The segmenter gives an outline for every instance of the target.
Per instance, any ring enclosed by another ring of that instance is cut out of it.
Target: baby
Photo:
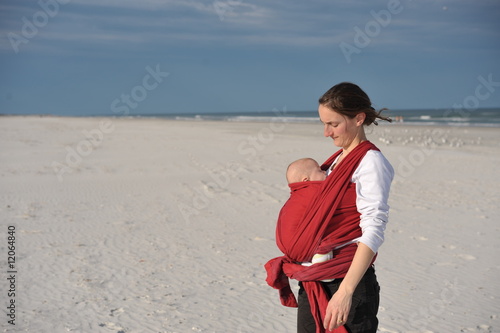
[[[291,163],[287,168],[286,177],[289,185],[291,184],[310,181],[315,182],[322,181],[326,179],[326,171],[322,170],[319,165],[314,159],[310,158],[302,158]],[[333,258],[331,250],[329,253],[323,254],[315,254],[312,258],[311,262],[302,263],[302,265],[307,266],[317,263],[324,262]],[[307,186],[305,186],[300,189],[293,191],[291,195],[297,195],[296,191],[307,188]],[[311,182],[310,186],[317,185],[321,185],[317,183],[313,185]],[[323,282],[328,282],[332,280],[323,280]],[[310,200],[314,199],[312,196]]]

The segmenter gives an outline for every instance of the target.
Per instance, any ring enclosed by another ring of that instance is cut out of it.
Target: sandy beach
[[[0,304],[3,310],[0,326],[2,332],[170,332],[295,332],[296,309],[281,306],[277,291],[266,285],[264,265],[269,259],[281,255],[275,243],[275,223],[279,211],[289,194],[284,174],[287,165],[295,159],[308,156],[323,161],[337,149],[329,138],[324,138],[322,124],[283,123],[278,118],[264,122],[219,122],[120,118],[0,117],[0,165],[1,263]],[[392,163],[396,172],[390,199],[391,212],[385,240],[376,262],[376,271],[381,287],[380,332],[500,332],[500,272],[498,216],[500,212],[500,128],[406,126],[389,124],[368,129],[367,134]]]

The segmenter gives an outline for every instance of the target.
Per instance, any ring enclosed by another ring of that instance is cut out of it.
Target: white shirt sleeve
[[[361,214],[360,226],[362,230],[362,236],[356,239],[357,242],[361,242],[369,247],[375,254],[384,240],[384,233],[388,220],[389,210],[388,201],[390,186],[394,176],[394,169],[380,151],[370,150],[366,154],[355,171],[352,178],[352,182],[356,183],[356,203],[358,212]]]

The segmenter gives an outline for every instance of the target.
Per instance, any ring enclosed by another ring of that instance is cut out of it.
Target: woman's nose
[[[325,125],[324,130],[324,135],[325,137],[329,137],[332,135],[332,131],[330,127],[331,126]]]

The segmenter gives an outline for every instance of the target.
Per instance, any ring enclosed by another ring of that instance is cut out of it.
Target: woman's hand
[[[345,324],[349,314],[352,302],[352,296],[359,282],[369,266],[375,254],[368,246],[360,242],[357,249],[350,267],[346,275],[341,283],[337,292],[333,295],[328,304],[326,311],[324,323],[323,322],[325,329],[332,330]]]
[[[324,328],[328,330],[332,330],[341,326],[346,323],[348,317],[352,302],[352,292],[348,292],[343,288],[341,283],[337,292],[333,295],[328,304],[326,311],[324,323]]]

